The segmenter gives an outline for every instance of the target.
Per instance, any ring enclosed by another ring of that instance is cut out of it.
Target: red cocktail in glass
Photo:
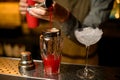
[[[50,75],[54,74],[58,74],[60,70],[58,69],[60,68],[61,56],[62,42],[61,33],[60,35],[60,30],[55,28],[50,28],[52,29],[48,29],[41,34],[40,37],[40,46],[41,54],[43,62],[44,70],[45,74]]]
[[[61,55],[53,54],[48,54],[47,56],[43,55],[42,55],[44,67],[44,71],[46,75],[58,74],[59,72],[60,67],[59,69],[61,60]]]

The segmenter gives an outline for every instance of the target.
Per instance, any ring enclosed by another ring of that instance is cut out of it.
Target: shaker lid
[[[31,52],[27,51],[24,51],[22,52],[21,53],[22,56],[27,56],[31,55]]]
[[[60,29],[55,28],[52,28],[48,29],[44,31],[43,31],[42,35],[45,37],[56,37],[61,35]]]

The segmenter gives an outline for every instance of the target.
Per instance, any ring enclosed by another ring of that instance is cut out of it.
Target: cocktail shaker
[[[43,62],[44,68],[44,72],[47,76],[48,75],[58,74],[60,71],[61,55],[62,43],[61,31],[60,30],[55,28],[50,28],[52,29],[48,29],[44,31],[43,32],[40,36],[40,45],[41,55]]]
[[[52,6],[53,2],[53,0],[44,0],[44,2],[38,3],[35,4],[36,9],[37,8],[41,7],[48,8]]]
[[[55,28],[50,28],[52,29],[48,29],[42,32],[42,34],[40,36],[40,47],[41,53],[45,54],[47,53],[54,54],[52,53],[56,54],[54,53],[60,53],[61,51],[61,43],[62,45],[61,41],[62,39],[61,35],[61,31],[60,30]]]

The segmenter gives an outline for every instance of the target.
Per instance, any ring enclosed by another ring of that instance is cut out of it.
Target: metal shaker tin
[[[62,39],[61,34],[61,30],[56,28],[50,28],[52,29],[48,29],[42,32],[42,34],[40,36],[40,46],[41,54],[43,54],[43,55],[47,53],[54,54],[60,54],[61,52]]]
[[[27,51],[23,52],[21,52],[21,60],[20,60],[18,65],[19,71],[21,74],[27,74],[27,70],[28,71],[35,69],[35,65],[32,59],[31,52]]]

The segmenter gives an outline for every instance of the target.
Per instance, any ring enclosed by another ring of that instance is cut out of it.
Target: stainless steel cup
[[[33,70],[34,68],[35,70],[35,66],[34,63],[32,59],[31,52],[27,51],[23,52],[21,54],[21,60],[20,60],[18,65],[19,71],[22,75],[29,75],[28,72],[29,71]]]

